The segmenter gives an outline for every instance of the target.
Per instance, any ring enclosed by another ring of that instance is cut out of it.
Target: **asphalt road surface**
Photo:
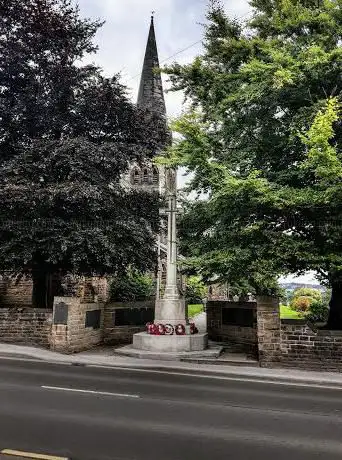
[[[245,381],[241,379],[205,377],[137,370],[89,368],[10,360],[0,360],[0,451],[5,448],[65,456],[73,460],[241,460],[312,460],[317,459],[342,460],[342,390]]]

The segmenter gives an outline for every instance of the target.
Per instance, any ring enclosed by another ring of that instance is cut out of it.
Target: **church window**
[[[152,181],[154,185],[157,185],[159,182],[159,172],[157,168],[155,167],[153,168],[152,177]]]
[[[150,182],[149,179],[149,172],[147,168],[146,167],[143,171],[143,184],[148,184]]]
[[[141,175],[140,171],[138,167],[135,167],[132,172],[131,177],[131,181],[133,185],[137,185],[140,184]]]

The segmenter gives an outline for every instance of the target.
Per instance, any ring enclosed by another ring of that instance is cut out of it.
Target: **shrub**
[[[186,284],[186,298],[189,304],[197,304],[202,302],[202,299],[206,297],[208,292],[207,286],[203,283],[200,277],[196,276],[191,276],[187,279]]]
[[[117,301],[121,302],[130,301],[142,301],[150,299],[154,295],[155,289],[153,279],[151,275],[142,274],[134,272],[132,272],[120,277],[115,277],[112,281],[110,287],[110,297],[111,301]]]
[[[315,300],[312,304],[311,304],[309,313],[306,317],[309,321],[316,322],[326,322],[328,318],[329,312],[329,308],[327,304],[322,301]]]
[[[322,294],[320,290],[312,288],[297,288],[299,289],[295,289],[293,293],[293,299],[297,298],[298,297],[309,297],[313,298],[318,301],[322,301]]]
[[[307,312],[309,311],[312,304],[317,301],[315,298],[308,296],[303,296],[305,295],[297,297],[296,297],[292,299],[290,306],[293,310],[300,312]]]

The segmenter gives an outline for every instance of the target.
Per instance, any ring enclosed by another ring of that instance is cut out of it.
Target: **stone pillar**
[[[170,195],[169,199],[168,222],[168,231],[167,254],[167,270],[166,285],[164,297],[166,299],[178,300],[180,297],[177,285],[177,242],[176,223],[177,203],[175,195]]]
[[[80,298],[72,297],[54,297],[53,323],[49,340],[50,348],[54,351],[65,353],[73,353],[91,349],[102,343],[103,339],[104,321],[104,304],[100,303],[82,303]]]
[[[270,367],[275,363],[279,362],[281,353],[280,350],[280,344],[281,338],[280,333],[281,329],[279,299],[271,296],[257,296],[257,332],[258,346],[259,362],[262,367]]]
[[[163,299],[156,300],[155,319],[156,323],[170,324],[172,325],[181,324],[186,325],[185,299],[180,296],[179,290],[177,284],[177,211],[177,196],[176,171],[172,168],[168,168],[167,173],[167,183],[166,183],[168,194],[168,207],[166,211],[168,218],[167,249],[167,267],[165,292]]]

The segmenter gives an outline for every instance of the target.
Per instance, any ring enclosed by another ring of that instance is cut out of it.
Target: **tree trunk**
[[[45,270],[37,268],[32,271],[33,288],[32,293],[32,304],[34,308],[44,308],[44,309],[48,307],[48,276]]]
[[[56,296],[63,296],[64,292],[63,293],[62,282],[62,275],[59,271],[55,273],[51,274],[48,275],[48,280],[47,301],[47,308],[52,309],[53,309],[53,304],[55,295]]]
[[[342,280],[332,282],[332,293],[329,305],[330,307],[328,322],[326,327],[330,330],[342,330]]]
[[[33,284],[32,301],[33,307],[38,308],[45,308],[52,309],[53,305],[54,297],[63,295],[62,286],[62,277],[60,273],[55,273],[53,274],[41,268],[37,268],[32,272]]]

